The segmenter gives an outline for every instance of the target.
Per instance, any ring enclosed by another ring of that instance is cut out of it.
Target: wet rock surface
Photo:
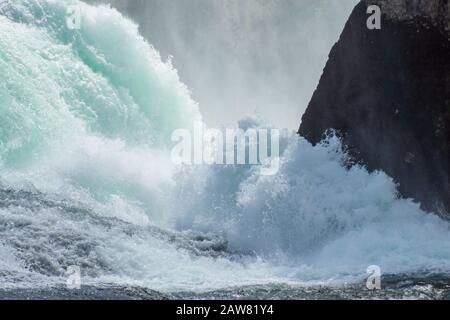
[[[313,143],[318,143],[329,129],[335,129],[342,138],[354,160],[367,166],[369,170],[383,170],[399,184],[399,191],[405,197],[420,201],[424,209],[449,217],[450,206],[449,159],[450,135],[450,44],[447,26],[449,7],[448,1],[437,0],[424,2],[380,1],[361,1],[353,11],[338,42],[333,48],[319,84],[303,117],[299,133]],[[366,25],[368,17],[367,10],[369,2],[380,4],[382,12],[381,30],[369,30]]]

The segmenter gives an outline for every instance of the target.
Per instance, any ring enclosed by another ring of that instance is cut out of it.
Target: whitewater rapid
[[[1,10],[0,22],[0,288],[65,284],[65,269],[71,265],[81,266],[84,283],[135,285],[168,292],[183,290],[198,291],[265,283],[331,284],[364,279],[368,265],[379,265],[383,273],[448,273],[450,269],[450,225],[433,214],[424,212],[411,200],[399,199],[394,182],[382,172],[369,173],[362,167],[344,168],[346,157],[337,138],[331,137],[326,143],[314,147],[294,134],[282,138],[283,153],[279,173],[273,176],[260,176],[256,168],[249,166],[176,166],[170,161],[171,133],[178,128],[190,128],[202,118],[197,105],[169,62],[163,62],[155,49],[141,37],[135,24],[107,6],[93,6],[70,0],[13,0]],[[81,6],[81,30],[68,30],[66,24],[66,8],[74,3]],[[240,126],[258,125],[256,121],[242,120]]]

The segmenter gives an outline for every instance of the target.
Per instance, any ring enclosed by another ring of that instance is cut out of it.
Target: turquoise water
[[[260,176],[256,168],[245,166],[209,166],[177,167],[170,161],[171,133],[178,128],[191,128],[194,122],[203,120],[198,106],[170,63],[162,62],[157,51],[139,35],[137,26],[109,7],[96,7],[74,1],[17,0],[4,7],[0,19],[0,231],[0,261],[1,287],[36,287],[66,283],[65,269],[70,265],[81,265],[83,283],[95,285],[109,284],[142,286],[165,292],[216,290],[236,286],[269,284],[300,285],[358,283],[366,277],[366,267],[375,264],[386,274],[447,273],[450,269],[450,231],[448,223],[429,213],[424,212],[412,200],[398,199],[395,183],[382,172],[369,173],[363,168],[355,167],[347,171],[342,165],[346,158],[336,137],[315,148],[295,135],[282,138],[283,152],[280,170],[275,176]],[[81,30],[68,30],[65,22],[67,5],[76,3],[82,7]]]

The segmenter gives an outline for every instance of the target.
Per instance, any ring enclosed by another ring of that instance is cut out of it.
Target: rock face
[[[335,129],[342,138],[351,156],[357,161],[366,165],[369,170],[383,170],[399,184],[399,191],[405,197],[412,198],[420,202],[423,208],[450,218],[450,185],[449,181],[450,163],[449,155],[450,141],[450,6],[448,0],[364,0],[357,5],[349,19],[339,41],[333,48],[319,84],[303,117],[299,133],[314,144],[320,142],[328,129]],[[365,24],[369,16],[366,9],[373,4],[380,5],[382,14],[381,30],[369,30]]]

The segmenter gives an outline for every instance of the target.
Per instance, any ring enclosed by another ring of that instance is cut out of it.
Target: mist
[[[169,0],[104,0],[139,24],[140,32],[160,53],[164,61],[170,60],[178,72],[182,82],[188,86],[194,99],[199,103],[201,112],[206,123],[211,126],[231,125],[243,117],[252,116],[282,128],[296,129],[319,80],[330,50],[337,40],[342,29],[357,0]]]

